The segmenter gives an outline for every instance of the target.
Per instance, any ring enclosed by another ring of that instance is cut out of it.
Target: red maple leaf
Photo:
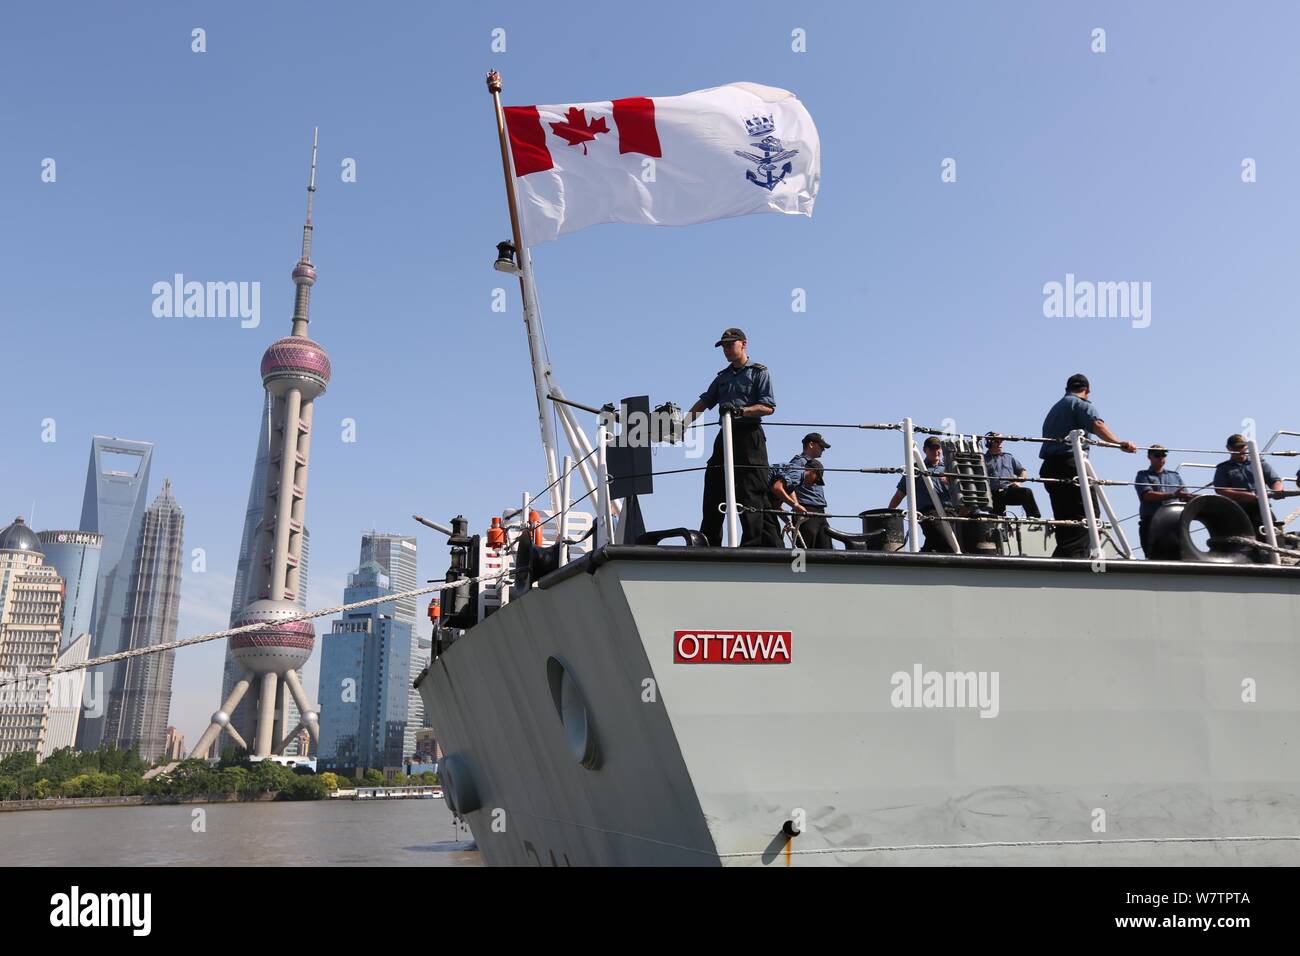
[[[605,118],[599,117],[588,123],[583,109],[569,107],[566,116],[567,122],[554,122],[549,124],[557,135],[565,139],[571,147],[582,144],[584,155],[587,154],[587,142],[594,140],[598,133],[609,133]]]

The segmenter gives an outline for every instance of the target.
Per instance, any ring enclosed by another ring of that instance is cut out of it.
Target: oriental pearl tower
[[[261,380],[271,402],[270,454],[267,462],[266,491],[253,568],[254,584],[249,593],[257,596],[234,624],[270,623],[268,627],[229,637],[230,655],[243,671],[190,755],[202,757],[223,728],[254,759],[279,754],[304,726],[319,745],[318,714],[308,702],[298,674],[313,652],[315,632],[311,621],[291,621],[303,613],[297,605],[304,529],[305,505],[314,400],[325,391],[332,372],[327,352],[308,336],[310,293],[317,276],[310,257],[312,230],[312,201],[315,190],[317,141],[314,133],[302,253],[291,274],[297,290],[290,334],[271,343],[261,359]],[[255,684],[256,706],[253,740],[245,740],[230,720],[231,713]],[[287,728],[286,694],[291,694],[301,716],[298,726]]]

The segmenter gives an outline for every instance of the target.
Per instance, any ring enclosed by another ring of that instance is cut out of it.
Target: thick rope
[[[1285,557],[1300,559],[1300,550],[1289,549],[1270,545],[1266,542],[1252,537],[1238,536],[1209,537],[1208,542],[1212,547],[1219,544],[1236,544],[1248,546]]]
[[[390,594],[384,596],[303,613],[291,618],[249,624],[178,640],[120,652],[74,664],[58,665],[46,670],[31,671],[19,676],[0,675],[0,687],[27,681],[34,681],[60,673],[74,671],[130,658],[167,651],[295,622],[336,614],[364,607],[394,602],[408,598],[498,579],[508,576],[509,572],[502,572],[495,575],[464,579]]]

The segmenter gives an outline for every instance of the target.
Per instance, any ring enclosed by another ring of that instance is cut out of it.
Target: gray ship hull
[[[615,547],[562,569],[470,630],[434,661],[419,686],[446,755],[444,785],[472,829],[486,863],[512,865],[1295,864],[1300,854],[1300,569],[1109,561],[1094,570],[1087,561],[810,551],[802,571],[782,551]],[[684,662],[681,633],[788,633],[789,662]]]

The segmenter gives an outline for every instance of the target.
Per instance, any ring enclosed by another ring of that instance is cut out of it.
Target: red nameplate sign
[[[791,664],[792,648],[792,632],[743,631],[733,632],[679,630],[674,632],[674,662],[690,664]]]

